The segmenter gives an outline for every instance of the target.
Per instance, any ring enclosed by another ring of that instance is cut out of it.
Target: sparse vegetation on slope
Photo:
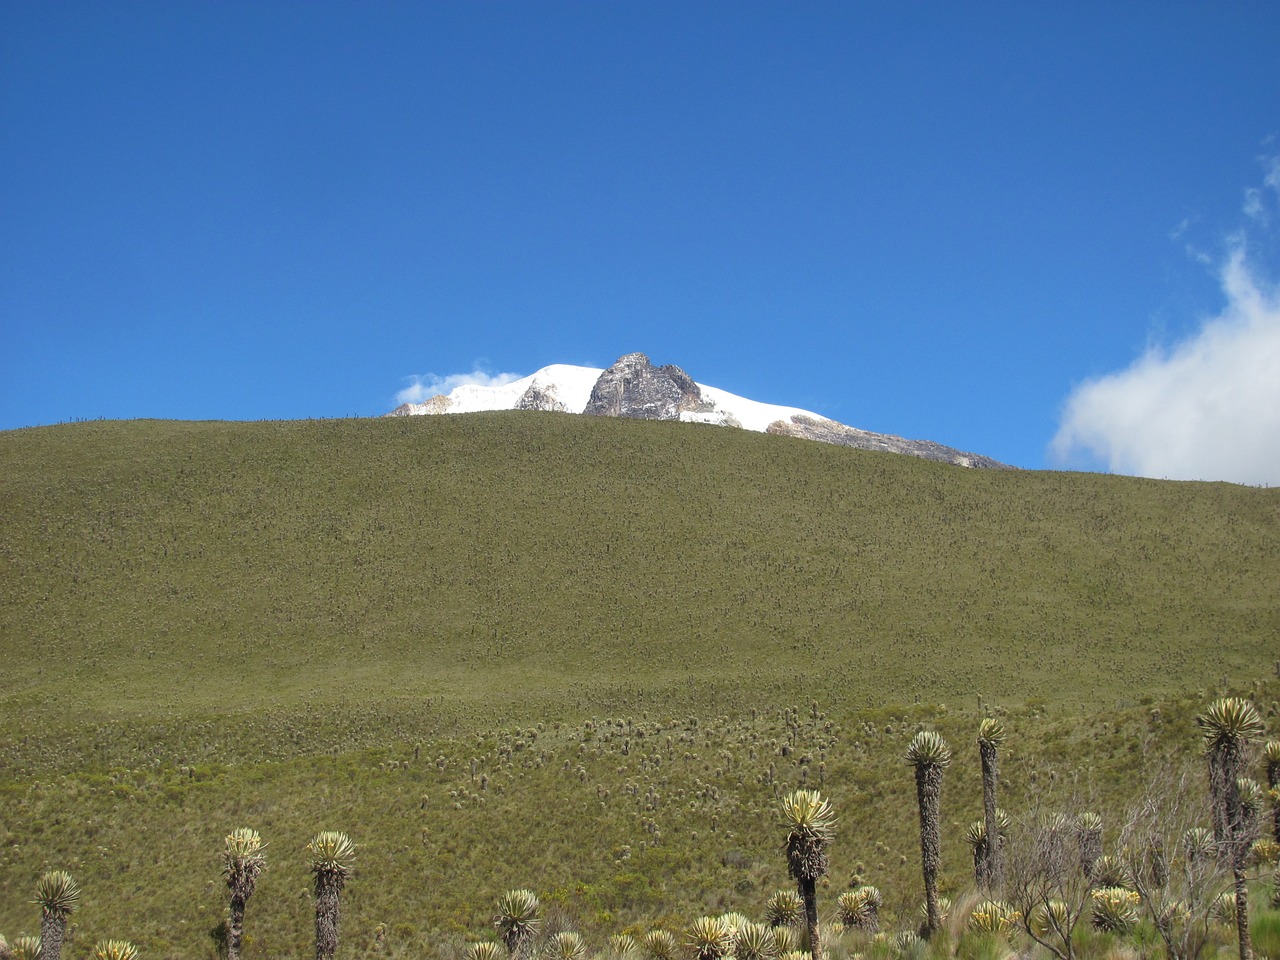
[[[1000,756],[1000,802],[1015,817],[1037,796],[1074,782],[1104,816],[1122,807],[1143,770],[1193,760],[1192,719],[1214,693],[1237,692],[1270,670],[1277,624],[1278,491],[1065,474],[989,473],[713,428],[544,415],[498,414],[399,420],[251,424],[101,423],[0,434],[5,532],[0,547],[0,793],[0,930],[13,937],[36,932],[28,899],[34,876],[65,867],[86,891],[70,928],[68,956],[100,938],[127,937],[148,957],[209,955],[228,900],[219,854],[230,831],[246,824],[271,845],[271,868],[258,878],[243,938],[245,959],[307,955],[314,925],[305,844],[319,830],[347,830],[360,855],[343,893],[340,955],[461,956],[464,940],[492,934],[492,905],[503,891],[534,886],[547,912],[546,936],[573,927],[598,951],[609,934],[685,929],[694,918],[735,910],[757,920],[788,875],[778,837],[778,798],[795,789],[821,790],[841,817],[820,902],[834,912],[839,892],[875,885],[886,929],[898,930],[920,911],[914,788],[902,753],[925,726],[959,745],[940,808],[940,893],[954,897],[973,883],[963,826],[985,815],[975,730],[997,702],[1009,736]],[[863,930],[828,934],[823,943],[841,960]],[[1272,681],[1249,690],[1270,720],[1279,691]]]
[[[87,892],[77,917],[82,939],[125,935],[151,956],[190,956],[208,948],[227,907],[219,854],[228,823],[251,823],[272,845],[271,867],[258,881],[245,931],[244,957],[308,956],[314,933],[306,841],[317,826],[345,825],[361,852],[342,899],[342,956],[364,956],[380,937],[397,956],[460,957],[465,941],[492,935],[492,905],[505,890],[534,886],[548,914],[547,932],[575,928],[598,950],[610,933],[642,934],[658,925],[679,931],[696,916],[734,910],[764,920],[770,895],[789,880],[778,827],[780,797],[797,788],[818,784],[841,814],[819,910],[834,917],[838,893],[869,883],[883,891],[882,922],[890,933],[919,923],[921,902],[914,776],[901,758],[915,731],[927,726],[960,743],[977,725],[973,713],[923,706],[859,712],[841,719],[811,708],[737,717],[618,717],[499,730],[379,749],[272,762],[184,767],[164,764],[7,782],[0,890],[25,892],[43,863],[66,865]],[[1082,794],[1113,823],[1143,782],[1170,766],[1186,766],[1202,792],[1207,782],[1193,732],[1199,697],[1084,715],[1035,706],[1006,713],[1011,742],[1002,759],[1002,800],[1019,819]],[[982,813],[981,773],[976,748],[952,761],[942,805],[940,893],[953,898],[972,887],[972,870],[962,839],[963,825]],[[0,906],[0,930],[11,936],[33,932],[38,913],[11,892]],[[1280,683],[1254,691],[1274,717]],[[822,919],[827,951],[844,960],[830,934],[835,921]]]
[[[478,726],[649,710],[706,712],[818,699],[833,710],[928,699],[1047,700],[1095,705],[1257,673],[1280,626],[1274,571],[1280,567],[1280,491],[1088,475],[977,471],[730,430],[547,414],[510,413],[385,420],[239,424],[138,422],[81,424],[0,434],[5,532],[0,559],[3,719],[18,745],[3,761],[27,769],[145,760],[161,742],[165,759],[283,758],[309,748],[366,746]]]

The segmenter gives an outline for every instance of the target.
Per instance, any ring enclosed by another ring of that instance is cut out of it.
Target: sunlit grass
[[[3,719],[18,745],[2,762],[26,767],[122,761],[146,751],[175,716],[191,734],[187,758],[289,755],[306,748],[369,746],[480,725],[620,712],[738,710],[815,698],[844,711],[894,702],[1044,701],[1095,706],[1252,676],[1269,662],[1280,619],[1273,572],[1280,567],[1280,491],[1075,474],[978,471],[731,430],[566,416],[503,414],[429,418],[241,424],[144,422],[82,424],[0,433],[5,539],[0,564]]]
[[[943,794],[943,892],[956,898],[950,923],[956,951],[980,954],[991,946],[967,941],[963,928],[973,870],[960,837],[964,824],[982,814],[975,713],[920,707],[835,715],[804,709],[705,718],[613,717],[568,724],[498,729],[364,750],[259,763],[177,765],[168,761],[99,773],[81,772],[8,782],[0,881],[11,894],[0,907],[0,932],[31,933],[37,920],[23,893],[46,864],[70,870],[85,891],[78,919],[86,937],[127,936],[156,956],[188,956],[203,948],[224,907],[219,856],[226,833],[242,824],[258,830],[267,844],[268,864],[249,908],[246,930],[255,939],[247,957],[306,956],[311,934],[305,844],[320,829],[342,829],[357,843],[356,869],[344,893],[345,928],[353,956],[371,947],[376,930],[410,952],[456,959],[465,940],[485,933],[496,897],[509,888],[533,886],[552,913],[600,949],[609,933],[640,933],[659,923],[680,929],[695,917],[734,909],[758,920],[771,893],[788,882],[777,797],[798,786],[819,782],[840,816],[828,882],[818,889],[825,926],[835,927],[836,896],[857,883],[874,882],[886,895],[881,919],[890,933],[916,923],[922,898],[913,776],[899,758],[920,725],[941,730],[958,749]],[[1110,838],[1145,769],[1202,763],[1191,718],[1201,703],[1188,699],[1125,709],[1089,716],[1031,709],[1009,710],[1003,804],[1017,815],[1070,779],[1094,795]],[[1059,752],[1063,731],[1095,747]],[[1257,692],[1268,700],[1280,693],[1274,683]],[[851,953],[867,937],[848,934]]]
[[[1280,910],[1261,908],[1255,902],[1251,916],[1250,929],[1255,955],[1260,958],[1280,958]]]
[[[1143,768],[1198,759],[1191,719],[1212,691],[1251,693],[1275,725],[1274,645],[1280,548],[1280,491],[1082,475],[981,472],[734,431],[544,415],[501,414],[404,420],[245,424],[95,423],[0,434],[4,537],[0,545],[0,891],[0,932],[37,933],[29,892],[44,869],[68,869],[85,891],[70,957],[102,938],[130,938],[147,957],[209,956],[225,904],[218,855],[230,830],[249,825],[267,841],[268,865],[246,914],[246,960],[307,955],[312,934],[305,843],[320,830],[347,831],[357,845],[356,870],[344,893],[343,954],[459,958],[464,941],[489,932],[493,900],[507,888],[533,886],[552,915],[603,950],[605,937],[734,909],[755,918],[786,879],[776,798],[803,785],[832,798],[839,820],[823,910],[857,878],[884,890],[886,925],[908,926],[921,898],[913,781],[900,756],[921,725],[940,731],[956,752],[943,793],[943,887],[959,895],[972,880],[962,828],[981,814],[975,738],[980,712],[1007,706],[1001,804],[1015,812],[1028,793],[1076,779],[1097,794],[1099,812],[1117,812]],[[852,934],[832,937],[832,950],[871,957],[889,948]],[[951,945],[978,960],[995,950],[955,929]]]

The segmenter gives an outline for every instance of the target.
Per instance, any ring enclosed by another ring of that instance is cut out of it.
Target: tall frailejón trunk
[[[1236,774],[1226,769],[1230,759],[1223,754],[1230,752],[1224,747],[1209,750],[1207,758],[1208,763],[1211,815],[1215,843],[1221,848],[1228,842],[1227,785],[1228,781],[1234,781]]]
[[[816,880],[812,877],[805,877],[798,881],[799,892],[804,904],[806,935],[809,942],[809,951],[815,960],[820,960],[823,956],[821,949],[820,933],[816,901]]]
[[[1230,864],[1233,875],[1240,960],[1252,960],[1252,946],[1249,928],[1248,892],[1244,869],[1261,802],[1260,789],[1250,781],[1246,784],[1250,794],[1247,812],[1241,796],[1241,777],[1248,743],[1259,738],[1265,729],[1261,716],[1251,702],[1242,698],[1226,697],[1216,701],[1196,719],[1205,738],[1217,855]]]
[[[310,868],[315,880],[315,908],[316,954],[317,960],[332,960],[338,946],[340,893],[352,869],[355,858],[355,845],[347,834],[336,831],[322,831],[311,840],[307,847],[311,862]]]
[[[344,877],[334,872],[328,871],[317,871],[315,877],[315,916],[316,956],[317,960],[332,960],[336,952],[339,940],[340,894]]]
[[[258,877],[266,867],[265,846],[256,830],[246,827],[239,827],[226,837],[222,856],[224,867],[224,877],[229,891],[229,912],[226,942],[227,960],[239,960],[243,939],[245,914],[248,901],[253,894]]]
[[[78,884],[66,871],[54,870],[45,873],[37,880],[35,903],[41,907],[41,934],[39,954],[41,960],[59,960],[69,916],[78,907],[80,892]]]
[[[983,821],[976,821],[967,829],[965,839],[971,849],[974,870],[975,886],[981,891],[990,891],[993,885],[990,873],[990,859],[987,846],[985,825]]]
[[[922,869],[926,899],[926,920],[923,934],[929,939],[941,926],[942,921],[937,886],[937,881],[940,864],[940,795],[943,772],[951,760],[951,753],[944,739],[934,731],[921,731],[913,737],[904,759],[914,766],[920,823]]]
[[[813,960],[823,960],[816,900],[816,881],[830,870],[827,848],[834,835],[836,818],[829,802],[816,791],[799,789],[782,798],[784,821],[789,829],[786,846],[789,874],[797,882],[797,889],[804,905],[806,931]]]
[[[64,940],[67,923],[67,918],[49,910],[44,910],[41,917],[40,960],[60,960],[61,951]]]
[[[926,898],[926,937],[931,937],[942,925],[937,887],[937,879],[940,866],[940,791],[942,776],[942,767],[931,764],[921,764],[916,767],[916,778],[921,836],[922,871]],[[988,844],[992,835],[988,834]]]
[[[1230,819],[1232,868],[1236,909],[1237,934],[1239,939],[1241,960],[1249,960],[1252,956],[1252,943],[1249,928],[1249,908],[1246,870],[1254,842],[1258,836],[1262,813],[1264,792],[1256,782],[1250,779],[1240,778],[1235,781],[1233,791],[1228,794],[1228,814]]]
[[[1247,881],[1243,861],[1233,866],[1233,875],[1237,934],[1239,946],[1239,960],[1253,960],[1253,954],[1251,938],[1249,927],[1249,911]]]
[[[1002,721],[994,717],[986,717],[980,722],[978,737],[982,772],[985,838],[984,850],[986,858],[986,882],[984,889],[997,895],[1004,889],[1004,859],[1002,845],[1000,817],[997,798],[998,780],[998,749],[1006,741],[1006,731]]]
[[[1004,883],[1003,852],[1000,841],[1000,832],[997,810],[998,753],[997,743],[981,738],[979,742],[982,773],[985,834],[984,843],[987,889],[997,893],[1002,891]]]
[[[1092,889],[1097,879],[1097,864],[1102,855],[1103,845],[1102,839],[1103,835],[1102,820],[1095,812],[1085,812],[1076,819],[1076,833],[1081,873]]]
[[[1240,960],[1253,960],[1253,939],[1249,931],[1249,886],[1244,874],[1244,862],[1248,855],[1248,841],[1245,835],[1244,812],[1240,805],[1239,771],[1243,766],[1243,745],[1237,740],[1228,740],[1210,755],[1210,778],[1217,781],[1213,805],[1221,810],[1222,837],[1218,850],[1226,852],[1231,864],[1231,878],[1235,893],[1235,936],[1239,944]]]
[[[230,899],[227,935],[227,960],[240,960],[240,956],[243,937],[244,920],[247,903],[244,898],[233,894]]]
[[[1276,842],[1280,844],[1280,801],[1277,797],[1276,791],[1280,786],[1280,741],[1268,741],[1264,749],[1266,765],[1267,784],[1271,797],[1273,825],[1273,835]]]

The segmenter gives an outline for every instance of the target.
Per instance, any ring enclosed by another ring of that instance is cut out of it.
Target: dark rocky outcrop
[[[683,370],[673,365],[655,367],[644,353],[633,353],[621,357],[599,377],[583,412],[590,415],[659,420],[676,420],[684,412],[709,412],[714,406],[703,399],[699,387]]]

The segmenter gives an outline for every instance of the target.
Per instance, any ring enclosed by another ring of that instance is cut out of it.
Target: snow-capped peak
[[[405,403],[391,413],[400,416],[519,409],[548,409],[574,413],[584,412],[605,369],[565,364],[554,364],[542,368],[530,375],[501,385],[460,385],[446,394],[435,396],[421,403]],[[733,426],[764,433],[771,424],[779,420],[788,421],[796,415],[820,421],[827,419],[809,411],[751,400],[718,388],[699,383],[697,387],[709,409],[705,411],[680,411],[679,420]]]
[[[744,428],[748,430],[811,439],[838,445],[900,453],[972,467],[1000,468],[1007,466],[987,457],[967,453],[929,441],[907,440],[900,437],[861,430],[802,409],[754,401],[715,387],[697,383],[678,367],[670,365],[655,367],[643,353],[625,354],[608,369],[561,364],[546,366],[529,376],[502,385],[464,385],[420,403],[405,403],[391,412],[390,416],[403,416],[505,410],[537,410],[661,420],[678,420]]]

